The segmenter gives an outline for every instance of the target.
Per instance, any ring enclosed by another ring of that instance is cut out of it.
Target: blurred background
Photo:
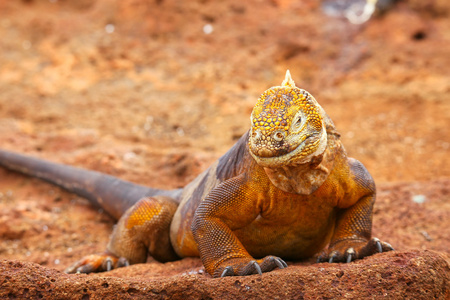
[[[365,0],[291,0],[212,1],[138,0],[117,1],[111,0],[87,1],[42,0],[12,1],[1,0],[0,8],[0,140],[2,147],[24,152],[40,152],[47,157],[61,156],[61,160],[96,168],[118,175],[125,169],[144,168],[135,179],[148,184],[182,186],[223,153],[249,128],[249,114],[259,95],[268,88],[281,83],[286,69],[290,69],[296,84],[312,93],[335,122],[348,152],[365,164],[378,182],[425,180],[450,175],[450,54],[450,4],[446,0],[421,1],[414,0],[392,1],[380,0],[374,14],[363,17]],[[105,159],[111,160],[108,166],[99,165]],[[361,24],[347,17],[353,13]],[[173,181],[173,175],[179,176],[178,183]]]
[[[263,91],[282,82],[288,68],[297,86],[311,92],[337,125],[348,153],[366,166],[381,189],[377,213],[390,210],[395,199],[403,198],[409,206],[407,211],[396,210],[402,223],[412,227],[397,245],[420,246],[431,238],[432,249],[449,250],[438,239],[450,234],[438,226],[430,229],[425,221],[416,229],[417,219],[408,217],[423,210],[422,203],[435,212],[442,212],[437,218],[427,210],[423,214],[441,223],[449,215],[450,141],[450,7],[449,0],[323,0],[190,0],[96,0],[30,0],[14,1],[0,0],[0,144],[2,148],[104,172],[146,185],[169,188],[182,187],[229,149],[250,126],[249,117],[256,100]],[[34,180],[0,170],[1,238],[0,253],[10,258],[28,259],[60,268],[84,254],[104,248],[112,221],[95,213],[80,199]],[[377,220],[375,229],[387,236],[392,228]],[[402,182],[413,183],[397,194],[389,186]],[[91,226],[98,226],[95,235],[85,221],[75,222],[81,217],[93,219]],[[60,251],[49,255],[49,249]]]

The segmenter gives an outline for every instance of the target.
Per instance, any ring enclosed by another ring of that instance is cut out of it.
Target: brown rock
[[[4,260],[0,262],[0,298],[71,298],[94,299],[135,298],[180,299],[327,299],[345,298],[360,299],[364,298],[377,299],[447,299],[450,295],[450,267],[448,258],[436,251],[420,251],[393,252],[376,255],[350,264],[327,264],[296,263],[283,270],[278,270],[268,273],[244,277],[232,277],[213,279],[199,268],[200,263],[198,259],[189,258],[178,262],[165,264],[153,263],[136,265],[107,273],[88,275],[70,275],[29,262]],[[166,268],[176,273],[168,276],[160,275]]]

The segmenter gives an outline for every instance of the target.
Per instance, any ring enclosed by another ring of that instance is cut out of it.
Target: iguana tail
[[[0,150],[0,166],[34,177],[39,178],[74,193],[87,199],[93,204],[102,208],[113,217],[117,219],[130,207],[140,199],[147,196],[153,196],[160,195],[170,197],[178,201],[181,194],[182,189],[170,190],[165,190],[155,189],[125,181],[115,177],[101,173],[61,164],[55,163],[40,159],[7,151]]]

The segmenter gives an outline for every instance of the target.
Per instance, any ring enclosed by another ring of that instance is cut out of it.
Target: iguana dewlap
[[[70,273],[80,272],[84,273],[104,271],[130,264],[144,263],[149,255],[162,262],[189,256],[200,256],[207,272],[214,277],[260,273],[288,266],[283,260],[298,260],[318,255],[318,261],[347,262],[380,252],[392,250],[390,245],[371,237],[372,212],[376,191],[373,179],[361,163],[347,156],[333,123],[312,95],[296,87],[288,72],[281,86],[272,87],[263,93],[254,108],[251,117],[251,129],[221,158],[182,190],[159,190],[133,184],[108,175],[59,164],[0,150],[0,165],[48,181],[85,197],[119,220],[105,252],[85,257],[66,270]]]

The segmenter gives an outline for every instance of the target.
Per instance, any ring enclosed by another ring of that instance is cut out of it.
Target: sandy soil
[[[424,257],[431,253],[440,259],[443,282],[440,297],[449,293],[450,202],[450,4],[444,0],[427,1],[405,0],[361,25],[352,25],[346,20],[325,15],[318,1],[261,0],[241,1],[146,1],[142,0],[56,1],[33,0],[15,1],[0,0],[0,143],[2,148],[100,171],[142,184],[165,188],[182,187],[222,154],[248,129],[250,112],[259,94],[271,86],[280,84],[287,68],[298,85],[312,93],[337,125],[348,153],[365,164],[377,182],[378,196],[374,218],[374,235],[392,243],[400,255]],[[0,259],[39,263],[42,272],[62,271],[72,262],[86,254],[103,250],[114,222],[105,214],[92,208],[87,201],[37,180],[0,169]],[[155,274],[169,278],[202,268],[198,259],[188,259],[173,267],[151,262],[148,269],[169,270]],[[392,255],[382,254],[380,259],[393,259]],[[312,262],[305,262],[308,267],[317,268]],[[25,265],[31,273],[35,265]]]

